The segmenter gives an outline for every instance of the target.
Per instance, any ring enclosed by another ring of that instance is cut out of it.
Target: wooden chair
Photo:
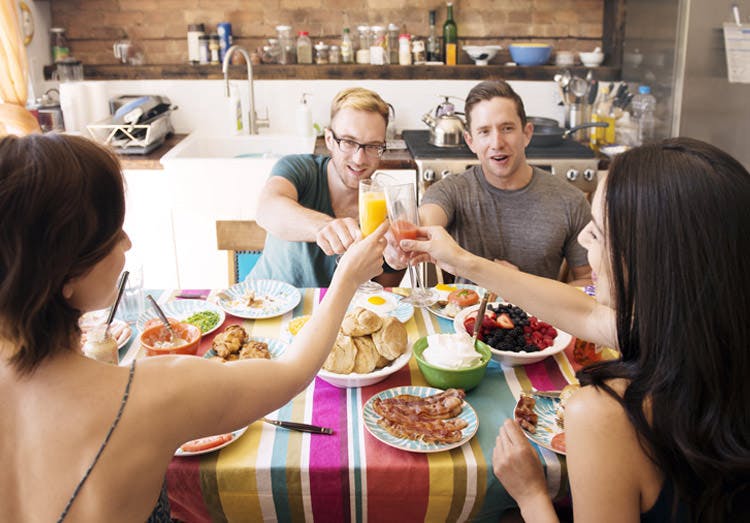
[[[261,254],[265,243],[266,231],[253,220],[242,220],[232,221],[216,220],[217,249],[228,251],[229,284],[231,285],[243,280],[247,274],[251,271]]]

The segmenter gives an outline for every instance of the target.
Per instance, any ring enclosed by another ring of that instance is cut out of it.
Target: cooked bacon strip
[[[379,425],[396,437],[405,438],[421,441],[428,443],[452,443],[460,441],[462,437],[462,430],[450,430],[439,428],[434,428],[429,431],[424,431],[424,427],[405,425],[393,422],[382,417],[378,422]]]
[[[390,409],[386,408],[380,412],[376,410],[383,418],[395,423],[406,426],[418,428],[424,431],[430,431],[439,429],[460,430],[466,427],[469,424],[464,420],[456,417],[452,417],[448,419],[422,417],[409,414],[405,414],[396,409]]]
[[[533,434],[536,432],[536,427],[538,420],[538,416],[534,411],[536,400],[532,396],[521,395],[519,402],[514,412],[514,416],[516,420],[522,428]]]
[[[463,390],[449,389],[444,392],[428,397],[422,397],[407,395],[401,395],[386,399],[377,398],[372,404],[376,412],[382,416],[384,411],[399,410],[403,416],[415,416],[419,418],[444,419],[454,417],[461,412],[465,394]]]

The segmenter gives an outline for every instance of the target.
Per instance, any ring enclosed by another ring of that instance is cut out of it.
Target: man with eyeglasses
[[[378,167],[385,148],[386,129],[389,116],[389,105],[376,93],[363,88],[350,88],[339,92],[332,102],[330,127],[325,130],[325,140],[330,156],[305,154],[286,156],[278,161],[260,194],[257,221],[268,233],[262,255],[250,274],[250,278],[267,278],[285,281],[297,287],[328,287],[336,267],[337,255],[343,254],[361,233],[358,223],[358,188],[360,180],[370,178]],[[394,271],[384,263],[384,273],[375,279],[385,286],[399,285],[404,271]]]

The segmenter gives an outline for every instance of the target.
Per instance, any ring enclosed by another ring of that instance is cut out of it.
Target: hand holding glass
[[[383,187],[374,180],[368,179],[359,181],[359,214],[360,228],[364,237],[374,232],[387,218],[386,199]],[[384,288],[378,283],[370,280],[359,286],[358,291],[366,293],[371,293],[380,291]]]
[[[414,184],[391,185],[387,186],[385,191],[388,215],[391,225],[392,232],[399,243],[404,239],[417,239],[417,229],[419,224],[415,190]],[[412,287],[412,293],[401,300],[418,307],[426,307],[435,303],[438,297],[436,292],[431,289],[425,289],[421,283],[415,268],[410,260],[407,267]]]

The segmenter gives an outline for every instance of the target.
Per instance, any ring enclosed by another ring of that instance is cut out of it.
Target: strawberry
[[[503,313],[498,315],[496,319],[496,323],[498,327],[505,329],[512,329],[514,326],[513,322],[510,317],[507,313]]]

